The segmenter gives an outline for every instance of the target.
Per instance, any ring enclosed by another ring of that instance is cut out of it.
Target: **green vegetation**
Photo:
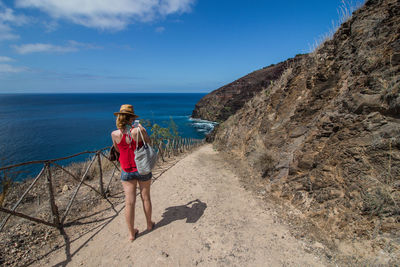
[[[149,120],[143,120],[141,123],[145,128],[150,129],[150,137],[153,143],[154,144],[158,144],[167,139],[175,139],[179,138],[178,126],[176,124],[172,118],[171,116],[169,122],[168,127],[163,127],[157,123],[153,123]]]

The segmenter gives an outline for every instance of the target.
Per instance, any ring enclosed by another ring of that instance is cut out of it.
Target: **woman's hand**
[[[142,138],[139,133],[137,132],[140,130],[144,139],[144,140],[146,143],[150,143],[152,141],[147,133],[146,129],[139,123],[137,128],[132,129],[132,135],[135,139],[136,141],[143,141]],[[136,136],[139,134],[139,139],[140,140],[136,140]]]

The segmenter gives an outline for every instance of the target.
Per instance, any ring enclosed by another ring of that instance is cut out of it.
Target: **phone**
[[[139,126],[139,120],[135,120],[133,126],[134,128]]]

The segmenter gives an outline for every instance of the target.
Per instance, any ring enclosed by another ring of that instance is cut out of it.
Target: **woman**
[[[138,127],[133,128],[132,124],[137,117],[134,112],[132,105],[125,104],[121,106],[120,111],[113,114],[117,116],[116,121],[116,125],[118,129],[112,132],[111,135],[113,141],[113,145],[120,154],[119,160],[121,167],[121,178],[125,196],[125,216],[130,235],[129,239],[133,242],[139,231],[134,228],[135,207],[136,197],[136,189],[138,182],[139,184],[140,192],[147,224],[147,230],[149,231],[154,228],[155,224],[151,219],[152,211],[152,206],[150,197],[151,173],[147,175],[141,175],[138,173],[134,159],[135,158],[134,151],[137,145],[140,147],[144,144],[139,131],[140,130],[146,143],[150,143],[150,139],[144,127],[139,124]]]

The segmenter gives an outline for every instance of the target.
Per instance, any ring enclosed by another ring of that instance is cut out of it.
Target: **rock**
[[[307,132],[307,127],[301,126],[299,127],[298,127],[291,131],[289,135],[290,138],[295,138],[299,137]]]
[[[69,186],[68,185],[64,185],[62,189],[63,194],[64,193],[70,190]]]
[[[305,155],[305,156],[300,159],[299,158],[298,166],[300,169],[304,169],[308,170],[312,168],[314,164],[314,158],[310,155]]]
[[[213,146],[237,157],[238,161],[246,161],[260,177],[268,177],[265,182],[268,193],[296,207],[307,218],[311,218],[316,225],[328,237],[364,238],[376,230],[375,218],[379,216],[385,232],[391,230],[390,218],[398,217],[398,209],[394,203],[399,203],[398,191],[400,184],[395,177],[400,177],[399,157],[400,153],[400,69],[400,42],[398,36],[400,29],[400,2],[396,0],[370,0],[340,27],[331,40],[324,43],[313,53],[302,57],[283,72],[277,81],[266,88],[261,85],[262,77],[257,77],[262,71],[256,71],[205,96],[200,103],[198,116],[209,111],[215,119],[225,120],[215,132]],[[220,112],[223,107],[239,98],[247,100],[228,112]],[[247,95],[248,82],[252,80],[252,85],[259,83],[258,93]]]
[[[313,245],[314,248],[320,249],[324,249],[325,248],[323,244],[319,242],[315,242]]]
[[[353,107],[353,112],[359,114],[363,112],[365,112],[369,113],[374,111],[383,110],[384,110],[383,103],[381,100],[381,95],[379,94],[369,95],[361,94],[357,94],[353,96],[353,101],[354,103],[352,109]]]

